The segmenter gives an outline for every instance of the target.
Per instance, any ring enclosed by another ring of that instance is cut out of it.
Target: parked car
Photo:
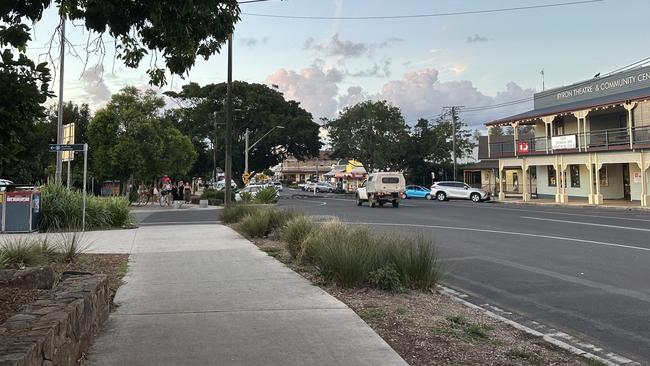
[[[12,181],[5,179],[0,179],[0,192],[2,192],[6,191],[8,187],[14,184]]]
[[[211,188],[219,191],[225,189],[225,180],[221,180],[221,181],[215,182],[211,182],[207,185]],[[235,182],[233,181],[231,181],[231,188],[233,189],[237,189],[237,186]]]
[[[431,193],[440,201],[445,201],[451,199],[467,199],[476,202],[481,202],[491,200],[490,193],[484,190],[476,188],[473,188],[463,182],[445,181],[435,182],[431,188]]]
[[[276,182],[278,181],[274,182],[273,183],[274,186],[278,192],[282,192],[284,188],[281,182]]]
[[[314,190],[318,193],[319,192],[325,192],[332,193],[334,192],[336,188],[331,184],[327,182],[318,182],[316,183],[309,183],[305,184],[304,190],[307,191],[313,192]]]
[[[242,195],[242,193],[250,193],[251,197],[252,198],[256,198],[255,197],[260,190],[267,187],[262,187],[258,185],[250,185],[245,187],[238,191],[235,195],[235,202],[239,202],[243,200]]]
[[[399,207],[399,202],[405,191],[405,180],[403,174],[399,172],[381,172],[370,174],[367,180],[357,189],[356,196],[357,205],[361,206],[363,202],[368,202],[370,207],[381,206],[387,202],[391,202],[392,206],[396,208]]]
[[[425,198],[428,200],[432,200],[434,196],[431,194],[431,190],[421,186],[415,185],[406,186],[403,197],[407,199],[414,198]]]

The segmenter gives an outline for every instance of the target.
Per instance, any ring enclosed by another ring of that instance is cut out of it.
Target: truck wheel
[[[356,195],[356,200],[357,206],[362,206],[362,201],[358,195]]]
[[[395,208],[399,207],[399,201],[395,200],[392,201],[392,206]]]
[[[368,201],[369,199],[369,205],[371,208],[375,208],[376,206],[376,202],[373,195],[369,195]]]

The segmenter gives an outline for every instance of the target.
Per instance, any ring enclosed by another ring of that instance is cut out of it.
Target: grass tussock
[[[25,237],[21,237],[6,239],[0,246],[0,269],[9,268],[20,268],[45,265],[49,263],[69,263],[74,262],[78,255],[87,250],[89,246],[82,233],[77,232],[61,233],[59,240],[52,240],[49,235],[43,238]]]
[[[298,213],[266,206],[246,205],[235,205],[222,211],[221,221],[228,223],[236,223],[238,230],[247,236],[257,238],[265,237],[277,233],[291,257],[302,265],[313,266],[325,280],[343,287],[356,287],[368,285],[392,292],[401,292],[407,289],[428,289],[434,287],[441,278],[441,270],[433,241],[429,236],[400,233],[380,234],[373,233],[368,227],[349,225],[336,221],[321,223],[314,222],[311,218]]]
[[[79,228],[82,221],[82,213],[83,193],[76,190],[69,190],[65,187],[55,184],[48,184],[40,188],[42,195],[42,213],[41,230],[48,231],[57,231],[66,228]],[[133,219],[129,209],[129,200],[124,197],[98,197],[88,193],[86,203],[86,229],[97,229],[129,226],[133,224]]]
[[[298,215],[290,220],[281,228],[280,237],[290,255],[295,259],[299,256],[302,250],[303,244],[307,237],[317,228],[317,224],[313,220],[306,216],[302,215]]]
[[[278,194],[277,190],[273,187],[267,187],[258,191],[254,199],[254,201],[260,204],[272,204],[277,203],[278,199]]]

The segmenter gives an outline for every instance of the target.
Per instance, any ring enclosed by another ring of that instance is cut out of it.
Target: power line
[[[548,4],[503,8],[479,10],[464,11],[440,13],[418,14],[402,15],[380,16],[357,16],[347,17],[325,16],[300,16],[275,14],[241,13],[244,15],[259,17],[273,18],[292,19],[315,20],[370,20],[401,19],[424,18],[452,16],[493,13],[516,11],[566,6],[587,4],[601,2],[606,0],[583,0],[581,1],[576,1]]]
[[[469,107],[460,109],[464,112],[477,112],[492,109],[496,109],[514,105],[528,102],[534,100],[534,96],[526,98],[488,105]],[[640,60],[616,69],[606,73],[600,76],[602,78],[622,71],[629,70],[636,68],[642,67],[650,64],[650,56]],[[573,86],[578,87],[593,81],[594,79],[592,78],[576,84]],[[544,96],[549,95],[554,93],[554,90],[537,93],[538,96]]]

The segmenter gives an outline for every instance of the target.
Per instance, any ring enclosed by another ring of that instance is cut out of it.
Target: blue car
[[[409,185],[408,187],[407,185],[404,194],[404,198],[410,199],[411,198],[426,198],[427,200],[431,200],[433,199],[433,195],[432,195],[430,190],[424,187],[415,185]]]

